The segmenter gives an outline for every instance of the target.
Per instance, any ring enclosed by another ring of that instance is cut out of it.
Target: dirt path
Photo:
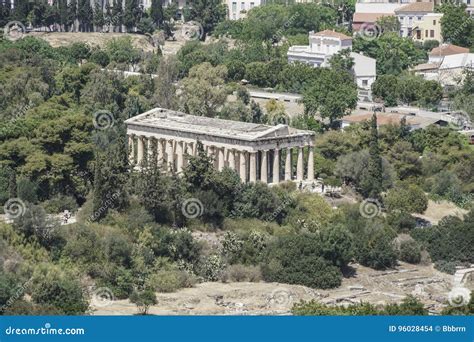
[[[355,276],[343,279],[343,284],[339,288],[331,290],[317,290],[297,285],[291,285],[275,283],[225,283],[214,282],[200,283],[193,288],[183,289],[174,293],[157,293],[158,305],[151,308],[150,313],[157,315],[289,315],[292,305],[302,300],[309,300],[314,299],[326,304],[343,305],[363,301],[375,304],[383,304],[401,301],[408,294],[416,295],[432,312],[439,312],[447,300],[447,296],[452,287],[452,276],[438,272],[430,266],[411,265],[402,263],[396,270],[384,271],[377,271],[357,265],[352,265],[356,272]],[[137,313],[135,305],[126,300],[121,300],[103,303],[99,306],[93,306],[93,315],[131,315]]]

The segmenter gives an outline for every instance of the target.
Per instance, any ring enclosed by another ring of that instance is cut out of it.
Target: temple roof
[[[134,126],[135,130],[139,126],[155,128],[161,128],[179,132],[186,132],[200,134],[251,141],[255,141],[269,139],[279,137],[314,136],[314,131],[300,130],[281,124],[275,126],[212,118],[192,115],[176,111],[160,108],[155,108],[144,113],[129,119],[124,122],[129,126]]]

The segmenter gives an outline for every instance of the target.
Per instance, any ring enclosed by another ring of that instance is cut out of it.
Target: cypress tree
[[[16,198],[17,196],[17,188],[16,171],[12,168],[9,175],[9,198]]]
[[[382,160],[380,152],[379,142],[378,138],[377,119],[376,114],[374,113],[370,122],[370,127],[369,158],[367,169],[365,174],[361,182],[362,193],[365,197],[374,198],[379,198],[382,190],[383,173],[382,164]]]
[[[154,24],[158,27],[161,27],[164,18],[164,14],[161,0],[152,0],[151,5],[150,13]]]

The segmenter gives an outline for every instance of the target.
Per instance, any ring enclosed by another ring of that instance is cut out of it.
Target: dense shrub
[[[77,202],[73,197],[69,196],[61,195],[52,198],[44,202],[43,206],[48,213],[56,214],[61,213],[67,210],[71,212],[76,212],[78,208]]]
[[[447,262],[454,261],[459,262],[474,263],[474,248],[471,247],[474,245],[474,229],[471,228],[474,226],[474,210],[471,209],[469,213],[465,215],[463,220],[456,217],[450,216],[444,218],[435,226],[423,228],[417,228],[410,233],[414,238],[425,246],[433,261],[436,262],[443,260]]]
[[[400,304],[390,304],[381,307],[377,307],[369,303],[362,302],[357,304],[352,304],[346,307],[344,306],[330,306],[315,301],[305,302],[301,302],[294,305],[292,309],[293,314],[302,316],[309,315],[313,316],[330,315],[342,316],[351,315],[355,316],[374,315],[428,315],[428,310],[424,308],[423,304],[418,300],[412,296],[406,296]]]
[[[385,269],[394,267],[396,265],[397,255],[392,241],[393,235],[387,228],[374,226],[364,230],[361,235],[359,235],[355,241],[355,248],[354,248],[356,260],[363,265],[376,269]]]
[[[227,282],[259,282],[262,277],[261,272],[259,266],[250,266],[239,264],[231,265],[224,271],[222,277],[222,281]]]
[[[67,315],[73,315],[84,314],[88,308],[88,303],[83,291],[78,280],[70,274],[63,273],[56,269],[47,269],[42,272],[38,272],[34,277],[31,292],[31,296],[34,302],[43,305],[50,305]]]
[[[392,211],[396,210],[411,213],[423,213],[427,208],[428,200],[422,189],[415,185],[410,184],[408,185],[398,186],[387,191],[387,193],[384,199],[384,203],[388,210]]]
[[[283,236],[268,247],[268,252],[265,263],[262,266],[262,273],[265,280],[293,284],[298,284],[316,288],[333,288],[339,286],[341,282],[342,275],[338,267],[333,266],[331,262],[322,257],[323,252],[323,248],[319,237],[315,235],[301,234],[303,235],[295,235]]]
[[[150,278],[148,282],[149,286],[153,289],[159,292],[174,292],[182,288],[192,287],[196,281],[195,277],[185,271],[177,269],[169,269],[167,270],[160,270],[153,274]]]
[[[420,246],[418,242],[411,240],[407,240],[409,241],[403,241],[400,243],[399,252],[399,259],[406,262],[413,264],[418,264],[421,260],[421,250]]]

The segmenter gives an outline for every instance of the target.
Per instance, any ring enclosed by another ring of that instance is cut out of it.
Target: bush
[[[161,292],[169,293],[174,292],[182,288],[192,287],[196,282],[196,278],[185,271],[176,269],[170,270],[160,270],[153,274],[148,281],[149,286],[156,291]]]
[[[78,208],[77,202],[73,197],[69,196],[59,195],[48,200],[43,203],[44,209],[49,213],[55,214],[62,213],[66,210],[72,212],[76,212]]]
[[[24,201],[32,203],[36,203],[38,200],[38,184],[28,179],[20,179],[17,183],[17,193],[19,198],[20,198]]]
[[[261,281],[262,276],[259,266],[248,266],[240,264],[236,264],[228,267],[222,276],[222,281],[227,282],[257,282]]]
[[[400,243],[399,252],[399,259],[406,262],[413,264],[417,264],[420,263],[421,259],[421,249],[420,244],[413,240],[409,240],[407,241],[403,241]]]
[[[376,307],[372,304],[363,302],[346,306],[331,306],[317,302],[313,300],[309,302],[301,302],[294,305],[292,309],[292,314],[303,316],[308,315],[315,316],[330,315],[343,316],[352,315],[356,316],[373,315],[428,315],[428,310],[424,308],[423,304],[411,295],[409,295],[402,300],[402,303],[398,304],[390,304],[380,307]]]
[[[262,266],[262,275],[266,281],[273,281],[291,284],[298,284],[316,288],[332,288],[340,285],[342,276],[340,270],[329,261],[321,257],[324,251],[319,237],[315,235],[304,234],[296,235],[282,236],[275,242],[268,247],[268,253],[266,257],[266,262]]]
[[[49,269],[41,270],[41,269],[34,275],[31,295],[34,302],[41,305],[48,305],[57,309],[66,315],[73,315],[84,314],[88,308],[88,302],[85,297],[79,282],[73,275],[64,273],[56,269]]]
[[[457,261],[450,261],[440,260],[436,262],[435,262],[434,266],[438,271],[453,275],[456,271],[458,266],[469,267],[471,263],[464,263]]]
[[[474,263],[474,248],[471,247],[474,245],[474,229],[471,228],[474,226],[474,209],[472,209],[465,215],[463,220],[452,216],[445,217],[439,222],[437,226],[422,228],[416,228],[411,233],[413,238],[423,244],[429,253],[433,261],[437,262],[442,260],[447,261],[456,261],[470,263]]]
[[[142,291],[135,290],[130,297],[130,301],[136,305],[140,314],[145,315],[147,315],[149,310],[150,306],[155,305],[157,304],[157,300],[156,295],[154,291],[150,289],[146,289]]]
[[[3,306],[7,305],[10,300],[15,296],[17,290],[18,282],[16,278],[12,274],[8,273],[4,273],[0,267],[0,313]],[[18,299],[20,298],[15,298]]]
[[[409,213],[423,213],[427,208],[428,200],[423,190],[415,185],[411,184],[407,186],[401,186],[390,189],[387,193],[384,199],[384,203],[389,211],[394,211],[396,210]]]
[[[365,229],[361,235],[357,236],[356,242],[354,250],[356,259],[361,264],[376,269],[385,269],[394,267],[396,265],[397,255],[392,242],[392,237],[388,229],[376,226],[371,229]]]
[[[203,261],[200,266],[200,275],[205,279],[209,281],[217,281],[222,278],[223,271],[226,266],[224,262],[219,255],[211,255]]]
[[[410,213],[402,211],[395,210],[388,213],[386,217],[387,222],[389,226],[398,232],[405,232],[410,231],[415,228],[417,223],[415,218]]]

